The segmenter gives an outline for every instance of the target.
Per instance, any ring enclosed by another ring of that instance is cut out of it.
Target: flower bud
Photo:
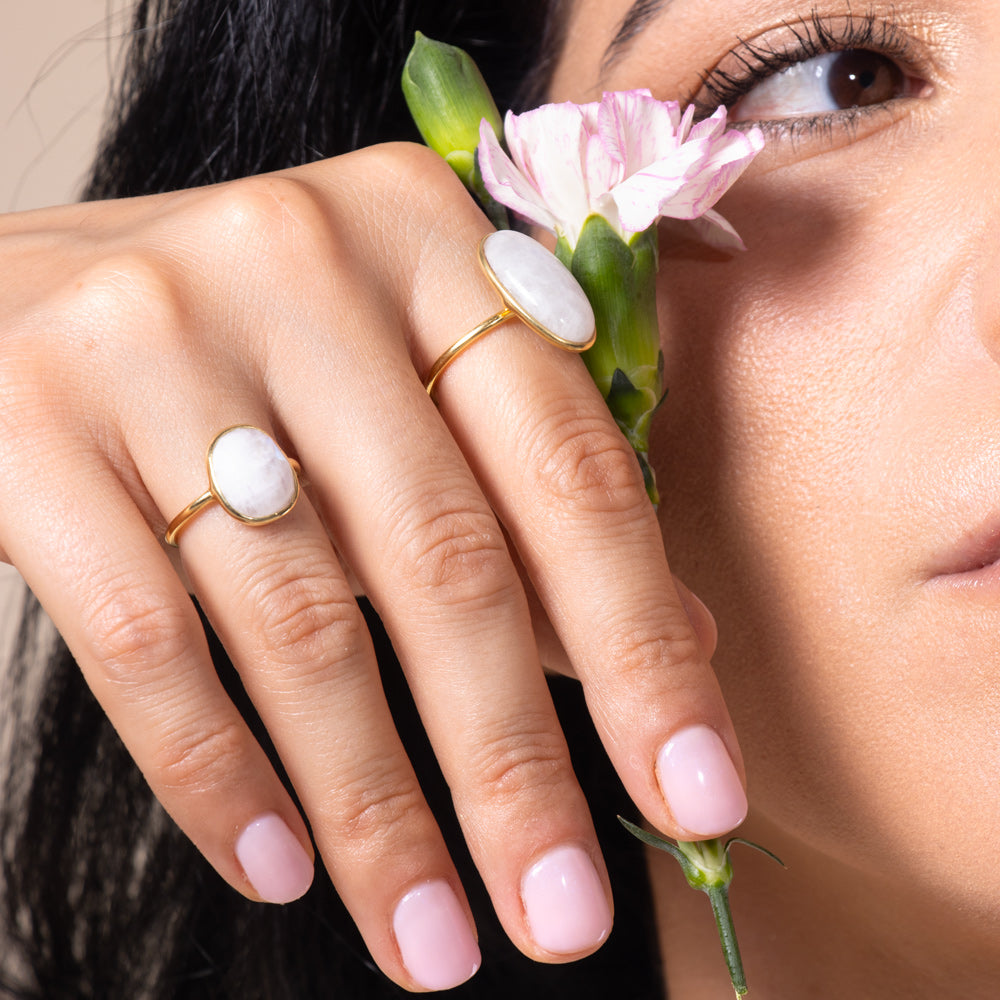
[[[473,185],[475,170],[475,152],[480,140],[480,122],[485,118],[494,128],[498,134],[502,134],[501,116],[480,71],[469,55],[457,47],[432,40],[417,31],[414,44],[404,66],[402,77],[402,88],[411,114],[426,144],[446,159],[468,188]]]

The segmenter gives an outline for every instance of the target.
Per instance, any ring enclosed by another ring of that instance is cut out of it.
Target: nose
[[[970,242],[969,306],[973,328],[984,349],[994,364],[1000,365],[1000,191],[998,187],[995,166],[984,164],[981,169],[989,176],[984,177],[985,183],[977,186],[975,206],[968,206],[971,218],[967,237]]]
[[[1000,365],[1000,213],[1000,201],[994,212],[986,202],[972,204],[964,199],[951,207],[950,216],[931,238],[935,245],[926,246],[923,266],[926,283],[933,289],[930,322],[956,348],[963,342],[962,352],[979,351],[991,364]]]

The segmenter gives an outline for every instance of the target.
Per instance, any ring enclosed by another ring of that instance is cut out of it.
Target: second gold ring
[[[462,353],[482,337],[510,319],[518,318],[547,341],[564,350],[580,353],[592,346],[596,337],[594,313],[584,292],[567,268],[548,250],[529,236],[511,229],[489,233],[479,244],[479,259],[483,270],[503,299],[503,308],[453,343],[433,364],[423,383],[430,395],[444,371]]]

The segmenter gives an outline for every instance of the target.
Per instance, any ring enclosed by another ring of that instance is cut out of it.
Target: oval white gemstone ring
[[[179,533],[194,517],[208,506],[217,503],[232,517],[245,524],[260,525],[272,523],[290,512],[298,499],[300,488],[298,463],[285,455],[270,436],[258,428],[246,425],[237,425],[224,430],[216,436],[209,447],[207,457],[209,489],[180,512],[168,525],[164,538],[167,545],[176,546]]]
[[[503,299],[504,305],[500,311],[460,338],[439,357],[424,380],[424,387],[430,395],[445,368],[472,344],[507,320],[518,318],[546,340],[565,351],[581,352],[592,346],[596,337],[596,326],[593,310],[584,292],[569,270],[549,250],[525,234],[510,229],[489,233],[479,244],[479,260],[484,271]]]

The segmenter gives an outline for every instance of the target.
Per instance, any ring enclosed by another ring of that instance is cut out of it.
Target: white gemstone
[[[551,252],[526,234],[511,230],[502,230],[488,235],[483,245],[483,254],[500,284],[518,307],[559,340],[580,348],[588,345],[594,335],[595,323],[593,310],[583,290],[569,271]]]
[[[290,509],[296,498],[296,479],[287,459],[269,435],[256,428],[241,425],[224,431],[214,442],[209,455],[209,474],[212,487],[220,501],[240,518],[253,521],[275,518]]]

